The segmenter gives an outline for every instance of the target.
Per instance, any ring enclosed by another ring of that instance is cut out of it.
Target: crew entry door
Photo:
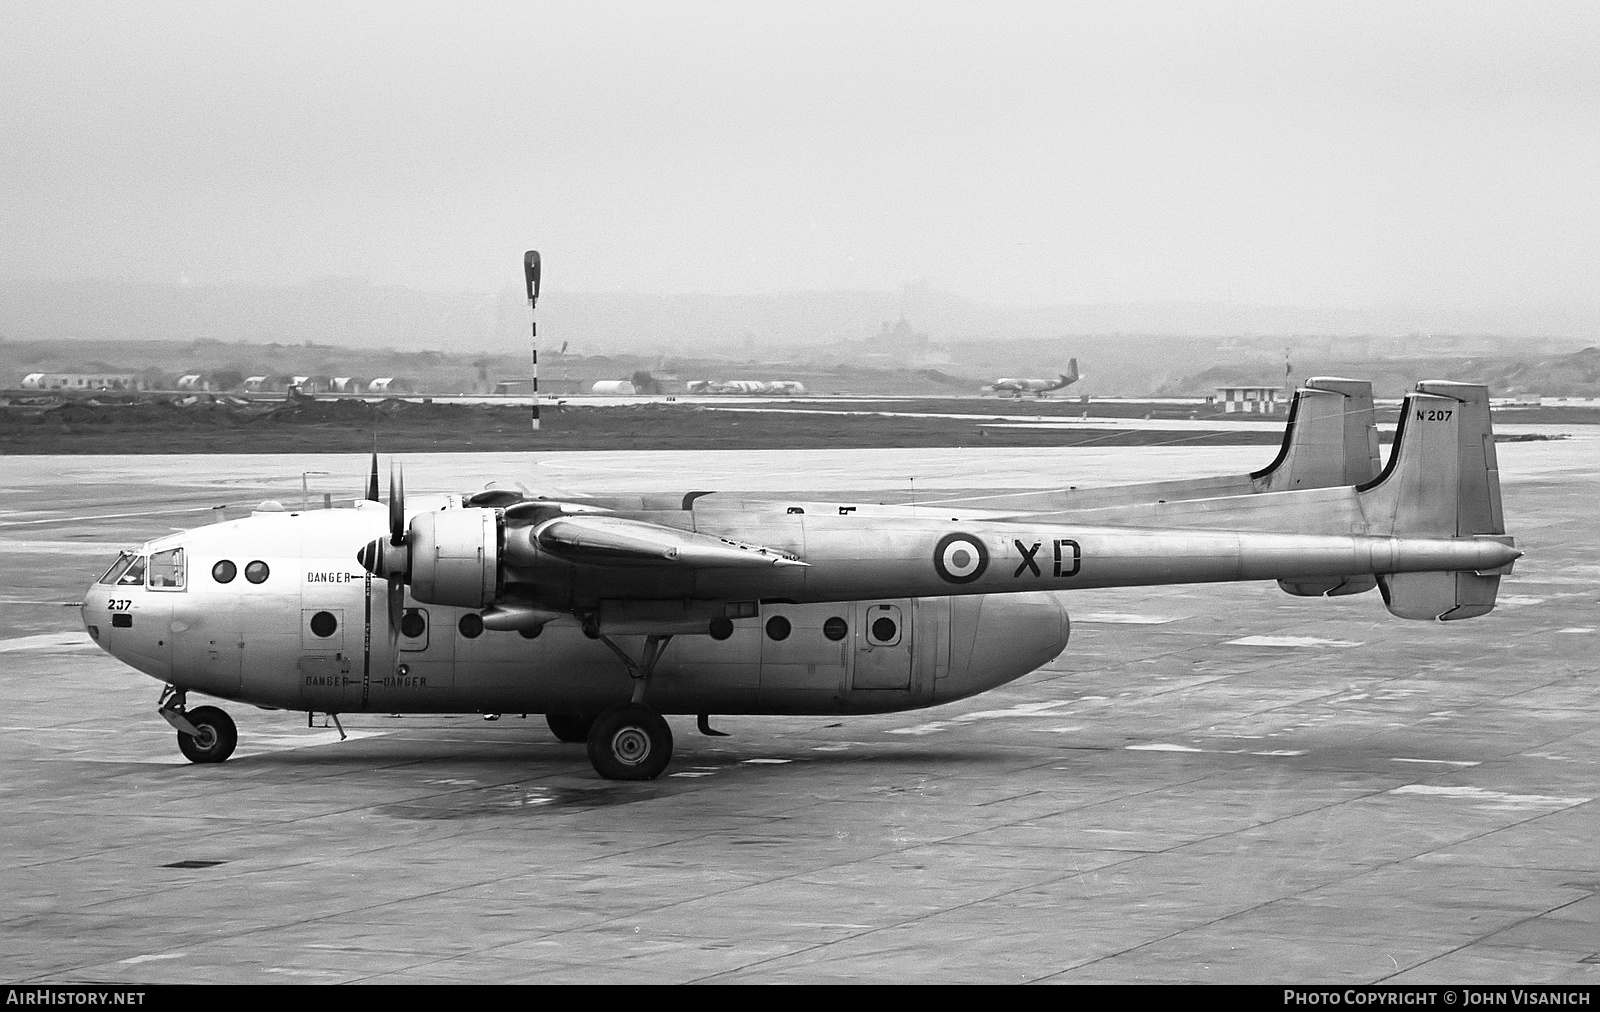
[[[855,641],[856,651],[852,689],[895,690],[910,690],[912,667],[912,629],[908,619],[909,605],[908,601],[899,603],[873,603],[859,602],[855,604]]]

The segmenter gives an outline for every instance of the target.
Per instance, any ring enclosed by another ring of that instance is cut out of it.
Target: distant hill
[[[1529,359],[1511,355],[1461,357],[1433,355],[1406,358],[1368,359],[1300,360],[1294,378],[1298,381],[1314,375],[1347,375],[1371,380],[1378,396],[1396,397],[1423,379],[1436,379],[1487,384],[1493,395],[1600,396],[1600,348],[1589,347],[1575,352]],[[1261,368],[1228,364],[1215,366],[1160,388],[1159,393],[1176,397],[1211,394],[1219,386],[1244,384],[1279,385],[1284,377]]]
[[[1131,335],[1162,339],[1353,340],[1412,346],[1508,339],[1564,342],[1563,352],[1594,342],[1600,331],[1600,307],[1521,309],[1275,306],[1224,302],[1069,303],[1041,307],[991,304],[921,286],[889,291],[785,292],[757,295],[578,293],[561,290],[558,263],[547,265],[539,328],[553,349],[566,341],[574,352],[647,354],[667,352],[740,359],[791,360],[802,350],[869,341],[897,320],[909,320],[934,350],[999,342],[1092,342],[1098,358],[1118,360],[1118,342]],[[446,352],[511,353],[526,345],[528,312],[520,284],[511,284],[497,293],[435,293],[340,278],[280,286],[147,284],[99,280],[43,281],[0,277],[0,340],[209,340]],[[1070,348],[1052,348],[1041,360],[1062,353],[1086,357]],[[977,365],[981,372],[1000,365],[998,360]]]

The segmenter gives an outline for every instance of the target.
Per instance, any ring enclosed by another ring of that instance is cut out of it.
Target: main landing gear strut
[[[595,637],[607,646],[622,661],[634,683],[630,702],[611,707],[596,717],[588,730],[587,749],[591,764],[603,778],[618,780],[649,780],[658,777],[670,762],[673,746],[671,730],[664,718],[642,701],[653,671],[672,638],[671,634],[647,636],[640,659],[636,661],[605,635],[596,633]],[[562,732],[552,722],[552,728],[560,738]]]

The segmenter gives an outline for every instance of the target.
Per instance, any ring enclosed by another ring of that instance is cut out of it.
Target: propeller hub
[[[357,559],[364,569],[373,575],[386,580],[405,582],[409,566],[409,547],[404,537],[397,546],[383,537],[370,542],[357,553]]]

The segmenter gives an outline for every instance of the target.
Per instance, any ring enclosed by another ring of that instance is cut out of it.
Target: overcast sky
[[[1195,299],[1288,304],[1595,305],[1600,265],[1600,3],[823,3],[151,3],[4,1],[0,19],[0,274],[35,277],[113,276],[164,282],[292,282],[337,275],[435,290],[497,291],[517,277],[523,248],[543,250],[551,285],[578,291],[750,293],[927,285],[992,302],[1033,303]]]

